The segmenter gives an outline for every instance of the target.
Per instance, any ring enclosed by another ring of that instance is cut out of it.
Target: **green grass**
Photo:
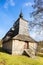
[[[43,53],[39,53],[39,51],[37,55],[41,57],[43,57]]]
[[[0,56],[0,65],[43,65],[43,57],[37,56],[37,59],[33,59],[26,56],[13,56],[7,53],[3,52],[2,51],[1,49]]]

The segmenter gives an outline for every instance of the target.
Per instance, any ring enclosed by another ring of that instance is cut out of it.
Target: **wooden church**
[[[37,42],[30,37],[29,35],[28,28],[28,24],[29,22],[23,18],[22,12],[21,12],[18,19],[16,21],[10,29],[6,34],[2,40],[3,40],[3,44],[2,42],[3,46],[3,49],[12,54],[13,55],[21,55],[25,53],[30,56],[32,57],[35,56],[37,49]]]

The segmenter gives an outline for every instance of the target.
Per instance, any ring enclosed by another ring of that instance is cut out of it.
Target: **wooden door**
[[[25,42],[24,49],[28,49],[29,47],[29,46],[28,42]]]

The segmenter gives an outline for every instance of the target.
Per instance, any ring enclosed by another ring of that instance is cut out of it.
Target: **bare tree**
[[[30,24],[30,30],[31,30],[35,31],[35,32],[38,36],[39,34],[43,35],[43,0],[34,0],[34,5],[32,7],[34,8],[34,12],[33,10],[32,15],[34,19]],[[35,27],[35,30],[34,29]]]

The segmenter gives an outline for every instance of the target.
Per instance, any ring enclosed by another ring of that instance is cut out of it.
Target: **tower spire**
[[[23,17],[22,9],[19,16],[20,18],[24,18]]]

